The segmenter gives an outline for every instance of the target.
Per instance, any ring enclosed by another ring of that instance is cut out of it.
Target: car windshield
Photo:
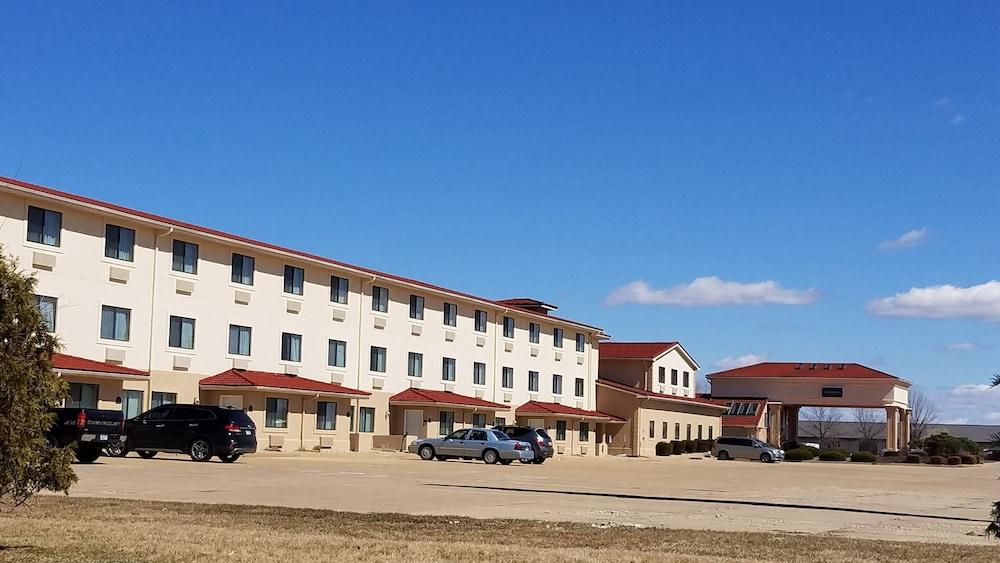
[[[758,440],[753,440],[753,445],[758,448],[764,448],[768,447],[767,444]]]

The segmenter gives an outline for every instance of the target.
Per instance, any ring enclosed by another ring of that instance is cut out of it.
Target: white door
[[[221,395],[219,401],[219,406],[223,408],[229,408],[242,410],[242,403],[243,399],[242,395]]]
[[[426,437],[425,427],[423,421],[423,410],[408,410],[410,409],[404,411],[404,428],[403,432],[405,436],[410,437],[422,438]]]

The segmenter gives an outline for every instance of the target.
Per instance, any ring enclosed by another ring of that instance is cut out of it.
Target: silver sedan
[[[510,439],[505,433],[496,430],[473,428],[457,430],[444,437],[419,439],[409,445],[408,452],[417,454],[424,460],[437,459],[441,461],[453,458],[463,458],[482,459],[485,463],[494,464],[498,462],[508,466],[513,460],[529,461],[533,459],[534,452],[530,444]]]

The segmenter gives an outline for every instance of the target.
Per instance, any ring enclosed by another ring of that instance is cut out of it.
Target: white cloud
[[[936,390],[929,394],[930,398],[940,412],[940,424],[986,424],[1000,420],[1000,387],[992,388],[985,384],[964,384],[948,388]]]
[[[951,105],[952,100],[948,97],[942,97],[932,102],[932,105],[939,107],[946,107]]]
[[[755,364],[766,361],[766,355],[760,354],[746,354],[738,357],[728,356],[721,359],[715,363],[716,367],[722,370],[728,370]]]
[[[977,345],[975,343],[967,342],[957,343],[949,344],[947,347],[948,350],[963,351],[973,350],[977,349]]]
[[[802,305],[812,303],[818,299],[818,293],[815,289],[801,290],[788,289],[773,281],[767,281],[752,283],[728,282],[713,276],[698,278],[688,284],[662,289],[655,289],[643,281],[635,281],[617,289],[609,295],[606,301],[608,305],[618,305],[630,303],[648,305],[709,306],[732,305],[768,304]]]
[[[912,288],[907,292],[869,302],[867,309],[872,314],[883,316],[942,319],[947,318],[970,318],[996,321],[1000,319],[1000,281],[993,280],[976,286],[960,287],[949,285],[941,285],[922,288]]]
[[[966,121],[966,118],[964,114],[955,114],[948,122],[953,125],[958,125]]]
[[[926,228],[922,228],[908,231],[895,239],[881,242],[878,246],[879,251],[891,251],[914,247],[922,243],[926,240],[928,233]]]

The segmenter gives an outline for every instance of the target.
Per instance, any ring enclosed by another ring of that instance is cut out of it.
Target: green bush
[[[795,448],[797,449],[792,449],[785,452],[785,460],[795,462],[812,460],[815,456],[811,449],[805,448]]]
[[[815,448],[811,446],[803,446],[799,449],[806,449],[812,452],[814,457],[818,456],[821,452],[821,450],[817,448]]]
[[[900,452],[896,450],[887,450],[883,452],[883,456],[886,457],[897,457],[901,455],[901,452]]]
[[[932,456],[938,455],[947,456],[959,456],[964,454],[973,455],[978,455],[982,450],[981,446],[975,442],[965,437],[958,437],[945,433],[940,433],[929,436],[924,442],[925,451]]]
[[[962,460],[961,456],[954,455],[956,456],[950,456],[946,458],[947,465],[961,465],[962,461]]]
[[[799,442],[795,440],[791,440],[781,443],[781,449],[787,452],[787,451],[802,448]]]
[[[666,456],[670,455],[672,450],[670,442],[658,442],[655,447],[655,456]]]
[[[943,465],[945,460],[944,456],[940,456],[934,455],[936,456],[931,456],[929,459],[929,463],[933,465]]]
[[[973,465],[978,463],[979,461],[978,457],[973,455],[961,455],[961,463],[964,465]]]
[[[683,445],[684,449],[684,453],[695,453],[697,444],[694,440],[685,440]]]
[[[908,454],[905,459],[905,463],[913,464],[917,464],[921,463],[921,458],[919,455],[915,454]]]
[[[672,455],[679,455],[684,453],[684,443],[681,441],[672,441]]]
[[[851,455],[850,461],[855,462],[862,462],[860,463],[873,462],[875,459],[875,455],[869,452],[858,452]]]
[[[833,450],[825,450],[827,451],[822,451],[817,455],[821,461],[836,461],[841,462],[846,460],[848,458],[844,454],[839,451]]]

